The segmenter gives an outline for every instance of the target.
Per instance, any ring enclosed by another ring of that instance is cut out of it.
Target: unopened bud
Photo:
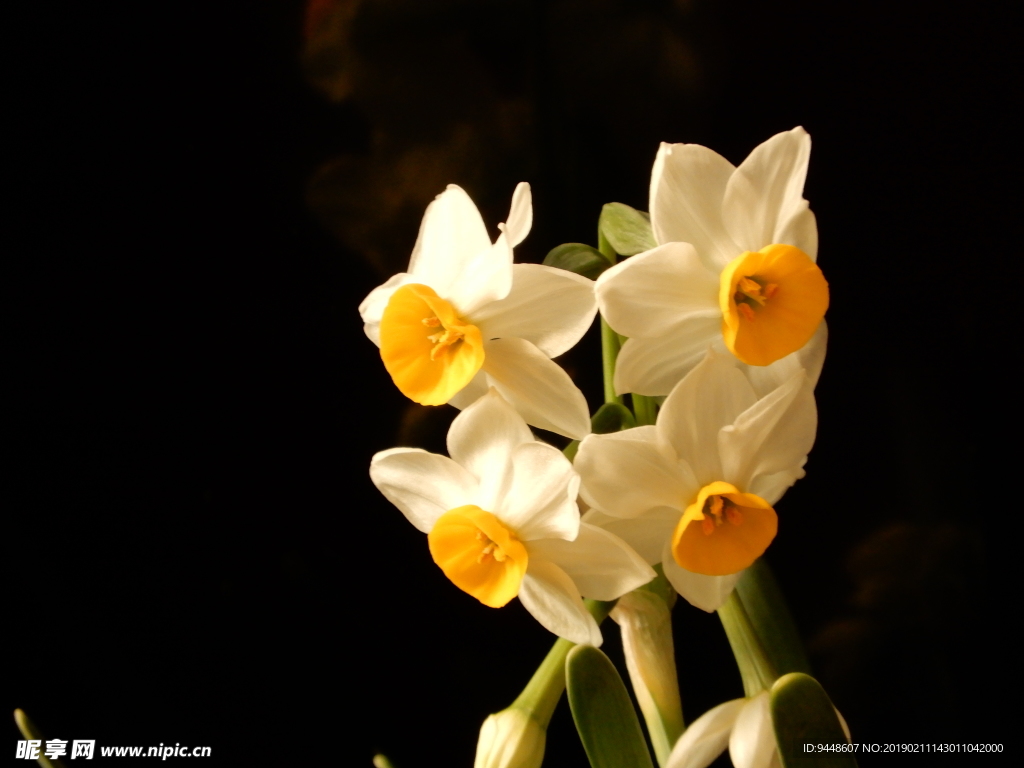
[[[511,707],[503,711],[489,716],[481,727],[474,766],[474,768],[540,768],[543,759],[546,739],[546,731],[526,710],[515,707]]]

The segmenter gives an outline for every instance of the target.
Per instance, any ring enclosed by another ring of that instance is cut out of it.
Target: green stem
[[[751,697],[765,690],[769,690],[778,677],[778,673],[766,654],[736,590],[733,590],[725,604],[718,609],[718,614],[726,633],[740,672],[746,696]]]
[[[779,675],[794,672],[811,673],[811,669],[798,632],[781,590],[764,558],[759,558],[752,566],[746,569],[736,586],[736,592],[767,656]]]
[[[614,382],[614,375],[616,360],[621,346],[618,334],[613,331],[605,319],[600,317],[601,328],[602,354],[604,389],[605,402],[623,404],[623,398],[615,393]]]
[[[639,426],[655,424],[656,420],[657,408],[654,399],[650,397],[636,394],[632,394],[632,402],[637,424]]]
[[[526,686],[511,706],[520,708],[530,711],[539,724],[546,729],[553,713],[565,689],[565,661],[569,651],[575,644],[560,637],[555,643]],[[605,619],[615,603],[589,600],[583,601],[591,614],[599,624]]]
[[[615,394],[614,383],[614,375],[616,360],[622,344],[621,338],[608,324],[603,315],[600,319],[601,331],[604,393],[605,402],[623,404],[623,398]],[[598,227],[598,249],[608,260],[613,266],[617,260],[617,254]]]

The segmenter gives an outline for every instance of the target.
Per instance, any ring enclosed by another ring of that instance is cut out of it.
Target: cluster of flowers
[[[721,608],[744,570],[764,552],[777,533],[776,502],[800,476],[814,440],[817,416],[813,392],[825,354],[828,286],[816,263],[817,227],[803,192],[811,142],[800,127],[760,144],[738,168],[702,145],[662,144],[653,168],[650,192],[650,226],[655,246],[606,269],[596,280],[551,266],[513,263],[513,251],[533,224],[529,185],[517,186],[508,218],[493,243],[477,209],[465,191],[452,185],[427,207],[407,272],[396,275],[369,294],[359,308],[366,328],[395,384],[408,398],[428,406],[449,403],[461,410],[447,436],[448,457],[401,446],[374,455],[369,473],[376,486],[427,538],[433,560],[456,586],[488,606],[502,607],[516,597],[546,629],[574,643],[601,645],[601,630],[581,598],[612,601],[654,580],[657,564],[678,594],[705,612]],[[599,311],[623,342],[614,370],[614,391],[658,399],[657,422],[606,434],[592,434],[587,401],[554,359],[577,344]],[[747,765],[768,765],[774,742],[763,736],[767,705],[763,697],[723,704],[692,725],[671,753],[670,766],[705,765],[726,747],[731,730],[757,732],[734,740],[733,758]],[[528,424],[580,441],[574,459],[534,437]]]

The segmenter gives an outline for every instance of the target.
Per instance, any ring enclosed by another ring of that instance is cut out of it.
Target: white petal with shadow
[[[602,636],[595,620],[584,606],[578,590],[570,577],[554,563],[539,559],[530,559],[518,596],[524,607],[547,629],[558,636],[579,644],[589,644],[599,648],[602,642]]]
[[[653,338],[674,331],[678,324],[692,318],[722,318],[718,300],[719,278],[703,264],[693,246],[683,242],[671,242],[632,257],[605,271],[596,282],[597,299],[602,314],[616,332],[634,338]]]
[[[438,518],[447,511],[465,505],[474,503],[478,488],[477,480],[467,471],[449,458],[414,448],[393,448],[376,454],[371,461],[370,478],[384,496],[396,506],[416,528],[425,533],[429,532]]]
[[[656,574],[650,566],[620,538],[607,531],[589,524],[582,523],[576,540],[547,539],[528,542],[528,549],[530,558],[538,557],[554,563],[564,570],[573,581],[583,596],[598,600],[613,600],[652,580]]]
[[[511,290],[505,298],[488,304],[467,319],[479,327],[483,338],[490,340],[501,338],[522,338],[532,343],[549,357],[557,357],[575,346],[592,324],[597,310],[593,281],[564,270],[533,264],[514,264],[513,269],[513,281]]]

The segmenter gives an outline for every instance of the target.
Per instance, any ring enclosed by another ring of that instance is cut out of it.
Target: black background
[[[450,181],[466,186],[492,228],[504,217],[516,181],[534,185],[535,229],[516,256],[534,262],[561,241],[593,242],[599,205],[616,199],[643,209],[657,141],[705,143],[736,163],[768,136],[801,123],[815,140],[806,192],[819,221],[821,263],[832,289],[829,354],[819,388],[820,429],[807,474],[780,503],[781,534],[768,552],[811,653],[815,670],[860,741],[1014,741],[1002,701],[1011,691],[1007,622],[1014,606],[1010,523],[1018,514],[1010,460],[1019,317],[1016,80],[1012,16],[997,5],[777,2],[369,0],[356,7],[339,37],[312,51],[330,15],[268,0],[210,9],[138,3],[115,8],[50,3],[9,19],[5,234],[7,326],[4,503],[8,524],[5,707],[24,707],[49,737],[96,739],[100,745],[212,745],[215,764],[366,764],[382,750],[400,767],[470,764],[480,721],[512,700],[553,639],[516,604],[494,612],[455,590],[431,562],[423,538],[368,482],[370,455],[400,442],[440,450],[451,409],[411,409],[389,381],[355,311],[364,294],[405,265],[424,205]],[[680,603],[673,615],[687,719],[742,691],[718,620]],[[550,729],[549,765],[586,765],[563,703]],[[592,336],[564,360],[595,406],[600,398],[597,342]],[[616,629],[606,627],[606,651],[621,659]]]

